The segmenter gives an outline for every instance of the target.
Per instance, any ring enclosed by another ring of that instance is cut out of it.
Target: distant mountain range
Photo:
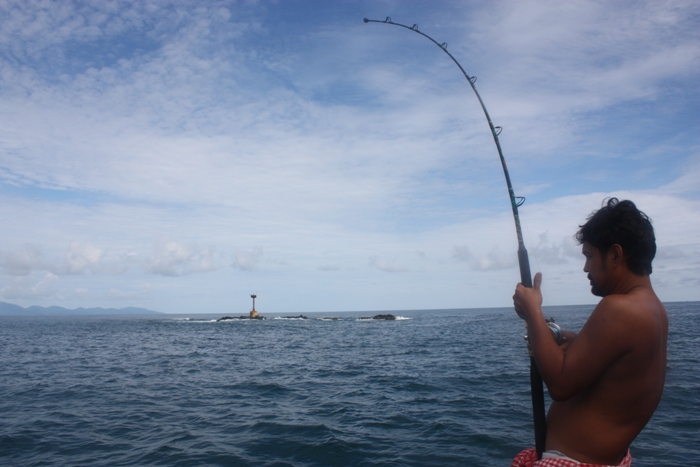
[[[26,308],[16,305],[4,302],[0,302],[0,316],[38,316],[61,315],[119,315],[142,314],[160,314],[162,313],[142,308],[130,307],[117,309],[113,308],[85,308],[69,309],[57,306],[43,307],[37,306],[33,306]]]

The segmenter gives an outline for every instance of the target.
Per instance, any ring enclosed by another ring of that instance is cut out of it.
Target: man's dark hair
[[[615,197],[604,200],[602,207],[590,215],[575,236],[576,240],[581,244],[587,242],[599,250],[604,256],[612,245],[619,244],[625,255],[627,266],[633,273],[641,276],[652,273],[652,261],[656,252],[656,247],[654,231],[649,217],[639,210],[633,202],[628,200],[620,201]]]

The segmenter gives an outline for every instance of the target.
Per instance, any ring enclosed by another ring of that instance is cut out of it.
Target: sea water
[[[310,319],[277,319],[216,322],[213,316],[0,317],[0,466],[506,466],[521,449],[533,444],[527,353],[523,339],[524,327],[511,308],[393,312],[405,319],[393,321],[363,320],[358,313],[306,314]],[[667,304],[670,321],[668,371],[665,392],[656,414],[631,447],[635,466],[700,466],[700,335],[699,302]],[[583,324],[592,306],[546,308],[563,328],[575,330]]]

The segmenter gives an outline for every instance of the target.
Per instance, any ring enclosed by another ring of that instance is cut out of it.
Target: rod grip
[[[531,287],[533,286],[528,253],[526,249],[522,243],[518,250],[518,258],[520,270],[521,282],[525,287]]]
[[[538,459],[542,459],[542,454],[545,448],[547,427],[546,422],[544,400],[543,383],[541,375],[534,359],[534,357],[530,357],[530,375],[532,402],[533,415],[535,435],[535,445]]]

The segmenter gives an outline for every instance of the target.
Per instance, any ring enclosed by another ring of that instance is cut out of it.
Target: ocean
[[[268,320],[215,322],[219,316],[195,315],[45,317],[0,317],[0,466],[506,466],[521,449],[534,444],[523,323],[510,308],[391,312],[403,318],[395,321],[361,320],[372,313],[305,313],[310,319],[274,319],[278,314],[261,312]],[[664,396],[652,420],[631,447],[635,466],[700,466],[700,302],[667,303],[670,322],[668,370]],[[594,307],[590,306],[545,307],[564,329],[578,330]]]

